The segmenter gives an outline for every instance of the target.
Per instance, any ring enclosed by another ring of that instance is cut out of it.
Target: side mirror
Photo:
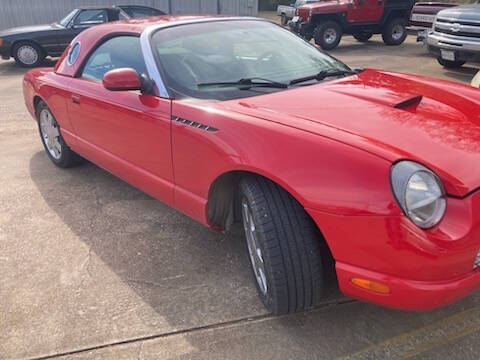
[[[113,70],[106,73],[103,78],[103,86],[107,89],[111,91],[123,91],[138,90],[142,90],[142,83],[138,74],[134,69],[130,68],[121,68]]]

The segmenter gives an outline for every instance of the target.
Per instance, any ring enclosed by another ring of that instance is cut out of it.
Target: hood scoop
[[[423,95],[416,95],[399,102],[393,106],[398,109],[407,110],[411,111],[416,109],[419,106],[423,99]]]
[[[411,112],[416,110],[423,100],[423,95],[407,93],[403,91],[395,92],[385,89],[371,87],[355,88],[357,89],[343,88],[340,86],[333,86],[329,89],[338,93],[381,105]]]

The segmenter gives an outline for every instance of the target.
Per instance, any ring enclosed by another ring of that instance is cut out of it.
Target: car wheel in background
[[[440,58],[439,58],[436,60],[440,63],[439,64],[446,68],[455,69],[461,68],[466,62],[464,61],[453,61],[447,60]]]
[[[288,22],[288,19],[285,14],[281,14],[281,24],[282,26],[286,26]]]
[[[373,33],[369,32],[362,32],[360,33],[354,34],[353,36],[357,41],[362,42],[367,42],[373,35]]]
[[[61,134],[59,125],[50,110],[44,102],[40,101],[36,108],[39,131],[46,152],[51,161],[58,167],[66,168],[74,166],[81,162],[82,158],[70,149],[65,142]]]
[[[241,210],[248,251],[258,292],[267,309],[276,314],[292,313],[306,309],[319,303],[324,285],[324,278],[321,254],[321,245],[322,237],[315,225],[303,208],[291,195],[274,183],[261,177],[247,176],[240,181],[239,188]]]
[[[314,31],[314,35],[315,43],[320,46],[324,50],[331,50],[337,47],[343,35],[343,31],[341,27],[337,22],[333,21],[328,21],[323,23],[322,23],[316,27]]]
[[[406,28],[407,24],[406,20],[402,18],[397,18],[388,22],[384,28],[382,32],[382,37],[385,44],[390,45],[399,45],[403,43],[407,37],[408,33]]]
[[[23,67],[31,68],[39,66],[42,63],[46,56],[42,48],[36,44],[31,42],[21,42],[14,45],[13,52],[13,56],[17,64]]]

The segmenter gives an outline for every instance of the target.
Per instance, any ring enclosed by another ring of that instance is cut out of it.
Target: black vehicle
[[[130,6],[96,7],[83,7],[75,9],[59,22],[48,25],[38,25],[21,27],[9,29],[0,32],[0,56],[7,61],[12,56],[18,64],[23,67],[35,67],[41,64],[46,56],[56,57],[60,56],[73,39],[82,31],[89,27],[107,22],[116,21],[122,19],[164,15],[166,14],[159,10],[144,6]]]

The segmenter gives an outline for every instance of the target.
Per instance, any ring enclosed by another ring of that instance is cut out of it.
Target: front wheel
[[[288,22],[288,19],[286,15],[285,14],[281,14],[281,24],[282,26],[286,26]]]
[[[401,18],[397,18],[388,22],[384,28],[382,32],[382,36],[383,40],[386,45],[391,45],[393,46],[402,44],[406,39],[408,34],[406,29],[407,23],[405,19]]]
[[[315,43],[319,46],[324,50],[331,50],[337,47],[343,35],[343,31],[341,27],[337,22],[333,21],[328,21],[321,24],[316,27],[314,31],[314,35]]]
[[[457,69],[462,67],[466,62],[464,61],[453,61],[447,60],[440,58],[437,59],[437,60],[439,64],[446,68],[453,69]]]
[[[45,54],[43,50],[39,46],[34,43],[28,42],[22,42],[16,44],[13,49],[13,56],[17,64],[22,67],[31,68],[39,66],[45,58]]]
[[[303,208],[295,199],[279,186],[268,180],[260,177],[248,176],[240,181],[239,187],[243,224],[247,242],[248,251],[257,289],[262,301],[268,310],[275,314],[285,314],[304,310],[318,304],[324,287],[323,273],[320,246],[321,236],[315,225]]]
[[[82,158],[70,149],[62,137],[59,126],[55,118],[45,103],[41,101],[37,106],[36,110],[37,114],[39,131],[43,145],[48,156],[55,165],[59,167],[66,168],[74,166],[81,162]]]

